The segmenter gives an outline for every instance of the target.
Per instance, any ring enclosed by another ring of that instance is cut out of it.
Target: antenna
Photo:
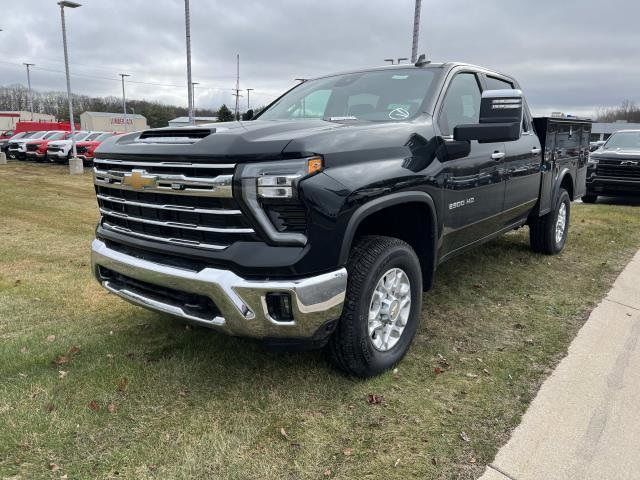
[[[430,63],[431,63],[431,61],[426,59],[426,54],[421,54],[418,58],[414,65],[417,67],[421,67]]]

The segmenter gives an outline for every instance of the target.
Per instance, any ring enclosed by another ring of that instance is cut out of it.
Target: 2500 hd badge
[[[365,378],[389,369],[406,355],[421,323],[422,294],[432,288],[437,266],[455,255],[516,228],[528,226],[532,250],[549,255],[562,251],[568,238],[571,200],[584,195],[590,123],[576,119],[532,118],[516,79],[481,67],[457,63],[429,63],[422,58],[414,65],[388,66],[326,76],[302,82],[271,103],[251,121],[149,130],[110,138],[95,151],[94,178],[101,217],[92,246],[92,264],[96,278],[107,290],[135,304],[233,335],[257,338],[270,345],[324,348],[330,362],[349,374]]]

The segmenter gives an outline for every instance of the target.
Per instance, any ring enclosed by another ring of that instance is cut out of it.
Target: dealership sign
[[[123,125],[127,124],[128,125],[132,125],[134,124],[133,119],[129,118],[119,117],[115,117],[111,118],[110,123],[112,125]]]

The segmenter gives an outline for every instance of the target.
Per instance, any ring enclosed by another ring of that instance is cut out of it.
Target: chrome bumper
[[[140,259],[114,250],[98,239],[94,239],[92,246],[92,265],[94,274],[103,287],[130,302],[153,310],[171,314],[201,325],[221,330],[232,335],[260,338],[311,338],[328,321],[338,319],[341,315],[347,284],[347,272],[344,268],[328,273],[302,279],[290,280],[247,280],[227,270],[208,268],[198,271],[187,270]],[[213,301],[220,313],[213,318],[204,318],[190,314],[169,298],[162,299],[131,288],[123,288],[101,277],[98,267],[103,267],[140,282],[208,297]],[[271,318],[267,309],[266,294],[272,292],[285,292],[290,294],[294,320],[282,322]]]

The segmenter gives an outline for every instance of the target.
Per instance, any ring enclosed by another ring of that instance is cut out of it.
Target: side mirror
[[[481,142],[502,142],[515,141],[520,138],[523,113],[522,92],[518,90],[488,90],[483,92],[481,102],[479,124],[464,124],[454,127],[454,139],[467,141],[474,140]]]

